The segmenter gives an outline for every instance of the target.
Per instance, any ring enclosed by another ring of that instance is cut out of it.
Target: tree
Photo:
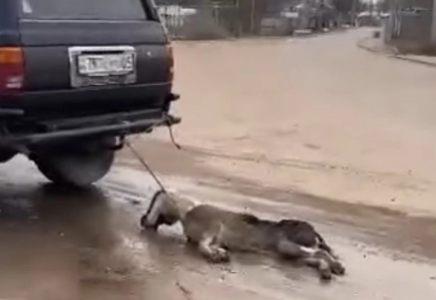
[[[351,0],[332,0],[332,3],[338,12],[343,13],[349,13],[353,11],[353,7],[357,1]]]
[[[381,12],[387,12],[391,9],[392,3],[394,1],[390,0],[379,0],[376,4],[377,10]]]

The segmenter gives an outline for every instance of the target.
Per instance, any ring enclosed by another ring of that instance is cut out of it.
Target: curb
[[[429,67],[436,68],[436,63],[429,62],[413,58],[398,54],[385,52],[364,44],[369,39],[367,38],[363,39],[362,39],[357,42],[357,47],[372,53],[375,54],[388,56],[386,57],[404,61],[413,63],[418,64]]]
[[[372,47],[365,45],[364,42],[368,39],[362,39],[357,42],[357,47],[358,47],[369,52],[376,54],[383,54],[382,52],[377,50]]]
[[[357,42],[357,45],[358,47],[367,51],[375,54],[379,54],[384,55],[390,57],[395,57],[399,55],[394,52],[396,52],[395,49],[390,50],[382,50],[365,44],[365,42],[374,39],[372,38],[367,38],[369,37],[361,39]]]
[[[436,68],[436,63],[428,62],[417,59],[412,58],[403,56],[401,55],[396,55],[392,57],[400,60],[411,62],[425,66],[429,67]]]

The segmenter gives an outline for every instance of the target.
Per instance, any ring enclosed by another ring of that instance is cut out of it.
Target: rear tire
[[[107,144],[101,141],[97,143],[88,143],[78,147],[62,147],[40,152],[35,155],[34,161],[41,173],[49,180],[56,184],[78,187],[88,187],[105,176],[109,171],[113,163],[115,155],[114,150],[110,149]]]

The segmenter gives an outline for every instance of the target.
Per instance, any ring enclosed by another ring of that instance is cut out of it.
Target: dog
[[[189,243],[196,246],[201,254],[211,262],[217,263],[230,261],[229,253],[234,251],[245,252],[275,253],[285,258],[300,262],[317,270],[322,280],[331,280],[334,275],[345,275],[345,269],[331,248],[313,226],[307,222],[294,219],[287,219],[275,221],[261,219],[251,214],[232,212],[207,204],[195,205],[189,200],[171,195],[163,191],[159,191],[154,196],[147,212],[141,219],[141,227],[157,231],[160,225],[172,225],[179,221],[182,223],[184,233]]]

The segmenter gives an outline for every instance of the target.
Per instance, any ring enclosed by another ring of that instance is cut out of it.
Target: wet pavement
[[[8,164],[1,166],[0,236],[3,242],[0,248],[0,299],[212,299],[337,299],[433,299],[436,294],[436,244],[421,241],[434,237],[434,220],[413,218],[392,212],[362,207],[342,207],[308,195],[288,194],[286,201],[277,191],[267,191],[261,197],[256,186],[250,187],[246,184],[238,190],[235,182],[231,186],[218,180],[210,184],[176,175],[162,177],[168,187],[197,201],[205,201],[234,210],[254,212],[263,217],[274,218],[297,216],[314,222],[343,259],[349,274],[326,285],[320,282],[314,271],[268,257],[256,255],[234,255],[231,263],[226,265],[212,265],[205,262],[190,248],[185,246],[178,227],[164,229],[158,235],[142,233],[137,223],[156,187],[147,174],[138,169],[119,166],[97,187],[88,191],[74,192],[48,184],[26,159],[18,157]]]

